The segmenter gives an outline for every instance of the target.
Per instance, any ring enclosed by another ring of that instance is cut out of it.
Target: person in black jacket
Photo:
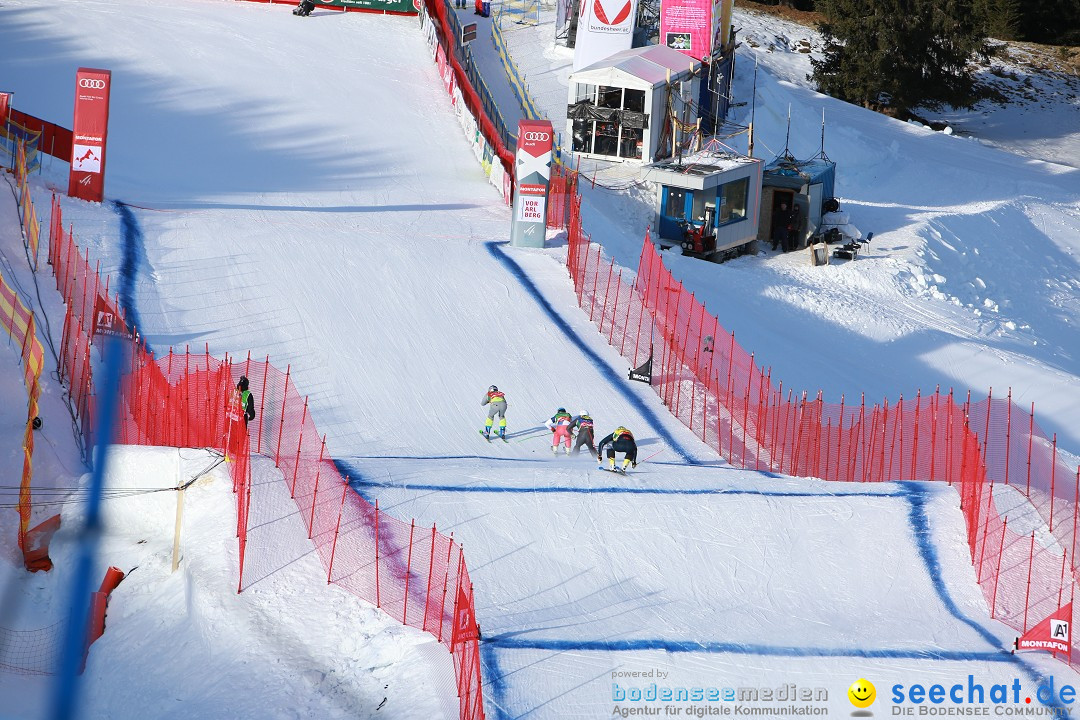
[[[316,4],[314,0],[301,0],[298,6],[294,9],[293,14],[299,16],[305,17],[309,16],[313,9],[315,8]]]
[[[632,434],[627,428],[620,426],[611,434],[602,439],[597,447],[599,457],[603,454],[605,446],[611,445],[607,450],[607,456],[609,465],[607,470],[616,471],[615,456],[616,452],[624,453],[624,458],[620,470],[625,472],[628,467],[636,467],[637,447]]]
[[[253,395],[249,390],[249,382],[247,376],[241,376],[236,386],[240,400],[240,405],[243,410],[245,425],[256,417]]]

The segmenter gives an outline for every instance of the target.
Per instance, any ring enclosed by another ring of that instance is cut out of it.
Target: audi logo
[[[550,134],[545,132],[524,132],[524,139],[530,141],[540,141],[545,142],[550,140]]]
[[[103,89],[107,86],[105,80],[85,78],[80,78],[78,83],[79,87],[87,89]]]

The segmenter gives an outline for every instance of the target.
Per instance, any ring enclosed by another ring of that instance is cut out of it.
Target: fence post
[[[913,451],[911,463],[911,480],[917,480],[918,478],[916,474],[919,439],[919,424],[921,408],[921,387],[917,392],[915,408],[915,413],[913,433]]]
[[[287,397],[289,381],[291,369],[291,362],[287,367],[285,379],[285,383],[282,401],[281,416],[279,427],[279,435],[275,457],[275,466],[280,468],[280,450],[281,446]]]
[[[1001,539],[999,543],[999,551],[997,559],[997,565],[994,578],[994,587],[990,611],[990,618],[994,619],[996,608],[996,598],[1000,577],[1001,558],[1003,553],[1003,545],[1007,527],[1008,518],[1006,516],[1003,521]]]
[[[336,549],[336,544],[338,539],[344,503],[349,485],[348,480],[348,476],[346,476],[344,482],[341,503],[339,507],[339,514],[336,525],[329,564],[327,585],[331,584],[332,580],[332,570]]]
[[[981,584],[982,580],[982,571],[987,539],[987,534],[988,524],[991,513],[991,509],[994,485],[991,482],[989,492],[986,512],[984,520],[983,536],[983,540],[977,571],[977,583]],[[975,505],[977,510],[978,504]]]
[[[1077,469],[1075,492],[1074,499],[1074,519],[1071,548],[1070,553],[1070,563],[1071,567],[1075,568],[1075,553],[1077,529],[1078,511],[1080,511],[1080,465]]]
[[[380,565],[379,540],[379,513],[378,498],[375,502],[375,572],[376,594],[376,606],[381,608],[380,580],[379,563]]]
[[[1025,598],[1025,603],[1023,627],[1023,632],[1026,633],[1028,629],[1027,623],[1028,617],[1030,594],[1031,579],[1033,564],[1033,559],[1034,537],[1035,533],[1032,529],[1029,556],[1029,566]]]
[[[403,618],[402,623],[407,625],[407,608],[409,593],[409,588],[411,573],[411,561],[413,546],[413,542],[415,527],[415,519],[412,518],[410,528],[409,549],[407,559],[407,567],[405,577],[405,582],[403,608]]]
[[[1056,481],[1056,432],[1053,434],[1052,447],[1051,480],[1050,497],[1049,530],[1052,534],[1054,522],[1055,483]]]
[[[435,546],[436,527],[433,523],[431,538],[431,549],[429,555],[429,570],[425,602],[424,618],[422,630],[427,631],[426,625],[431,594],[431,582],[433,574],[433,565]]]
[[[1034,401],[1031,405],[1029,428],[1029,434],[1027,466],[1027,478],[1026,497],[1030,498],[1031,473],[1032,451],[1034,416]]]
[[[309,539],[312,539],[314,519],[319,481],[321,473],[321,466],[325,451],[326,437],[324,433],[322,440],[315,481],[309,524]]]
[[[262,435],[266,393],[267,378],[270,366],[269,361],[269,355],[267,355],[264,364],[262,390],[260,397],[260,406],[257,439],[257,448],[256,453],[261,455],[261,443]]]
[[[988,392],[986,417],[982,453],[984,458],[987,458],[987,455],[989,443],[989,435],[990,419],[992,407],[992,385]]]
[[[1012,405],[1011,386],[1008,388],[1007,401],[1007,412],[1006,435],[1005,476],[1004,482],[1007,486],[1009,483],[1010,458],[1011,454],[1011,409]]]
[[[295,498],[295,487],[298,474],[299,465],[303,439],[304,430],[306,425],[306,418],[309,398],[305,396],[304,406],[303,410],[298,442],[296,456],[294,464],[294,470],[292,484],[290,489],[292,498]]]

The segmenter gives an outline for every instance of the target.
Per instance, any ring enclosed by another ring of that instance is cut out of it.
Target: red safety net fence
[[[449,649],[453,659],[462,720],[484,718],[479,649],[473,590],[460,544],[432,528],[422,528],[385,514],[352,489],[336,467],[291,376],[291,367],[282,372],[268,361],[212,358],[208,350],[154,356],[133,328],[128,329],[119,301],[109,296],[109,282],[76,246],[71,229],[64,231],[59,203],[53,198],[49,258],[67,306],[61,350],[61,376],[68,386],[89,446],[94,400],[92,348],[101,334],[122,337],[128,346],[130,366],[122,377],[118,443],[146,445],[214,448],[226,454],[235,493],[239,550],[238,593],[315,548],[326,571],[325,579],[374,604],[405,624],[432,634]],[[284,483],[252,482],[251,456],[266,456],[281,472]],[[256,398],[256,417],[245,423],[236,384],[245,375]],[[305,538],[281,520],[298,514],[307,533]]]
[[[617,267],[581,229],[580,198],[573,198],[568,223],[568,267],[580,305],[604,337],[635,368],[651,364],[652,387],[673,414],[735,467],[848,482],[943,481],[957,486],[967,526],[969,550],[991,614],[1023,633],[1073,597],[1078,569],[1075,552],[1080,490],[1080,468],[1073,472],[1058,456],[1055,443],[1035,424],[1034,411],[1021,411],[1009,398],[975,401],[939,391],[868,405],[862,396],[855,402],[825,403],[822,391],[806,392],[784,387],[758,357],[742,348],[697,297],[672,276],[647,235],[635,274]]]

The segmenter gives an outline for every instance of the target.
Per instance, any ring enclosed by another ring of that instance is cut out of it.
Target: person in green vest
[[[243,414],[245,425],[255,418],[255,411],[253,395],[249,390],[249,382],[247,376],[241,376],[236,386],[239,394],[241,408],[243,409]]]

